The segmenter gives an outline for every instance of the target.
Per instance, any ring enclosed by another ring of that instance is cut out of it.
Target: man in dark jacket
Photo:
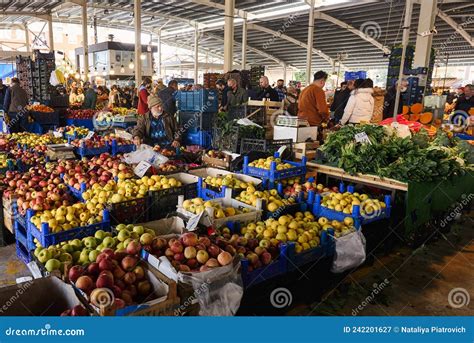
[[[164,112],[173,116],[174,116],[177,110],[176,105],[176,93],[178,89],[178,84],[176,80],[172,80],[168,83],[168,87],[158,92],[158,96],[161,100],[163,105],[163,108]]]
[[[464,87],[464,93],[458,97],[455,107],[455,110],[459,110],[468,113],[471,108],[474,108],[474,85],[469,84]]]
[[[2,83],[4,82],[2,80],[0,77],[0,110],[2,110],[6,111],[7,110],[3,108],[5,98],[8,87]]]
[[[93,88],[93,86],[90,82],[86,82],[84,86],[85,90],[86,89],[85,93],[85,97],[82,108],[86,109],[94,109],[96,108],[97,94]]]
[[[330,110],[334,112],[334,117],[336,124],[341,120],[344,113],[345,108],[349,99],[351,92],[354,88],[354,80],[349,80],[349,81],[341,83],[341,89],[335,92],[334,99],[332,104]]]
[[[260,85],[260,89],[256,96],[255,100],[259,100],[268,99],[271,101],[279,101],[279,96],[276,90],[271,87],[269,83],[268,77],[264,76],[263,75],[260,79],[259,83]]]
[[[396,85],[389,88],[385,96],[384,101],[383,115],[383,119],[392,118],[394,114],[395,103],[398,83],[397,81]],[[401,89],[400,98],[397,111],[397,114],[401,114],[403,110],[403,93],[407,91],[408,84],[407,80],[403,79],[402,82]]]
[[[180,146],[181,137],[181,133],[177,122],[175,116],[164,111],[164,107],[160,98],[153,94],[150,94],[147,100],[149,111],[143,115],[138,116],[137,124],[132,132],[134,142],[137,146],[143,143],[153,146],[158,145],[161,147],[172,147],[176,148]]]
[[[226,84],[226,82],[222,79],[220,79],[216,81],[216,87],[218,91],[220,96],[219,109],[221,111],[223,111],[226,107],[227,109],[227,93],[228,93],[230,89]]]
[[[24,130],[26,126],[27,120],[27,114],[25,108],[28,104],[28,96],[25,90],[21,88],[20,83],[18,78],[12,78],[10,88],[8,88],[5,97],[3,107],[7,111],[9,120],[9,128],[10,132],[19,132]]]

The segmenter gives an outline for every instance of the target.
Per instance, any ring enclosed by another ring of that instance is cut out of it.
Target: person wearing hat
[[[172,147],[176,148],[180,146],[180,132],[178,124],[175,117],[163,110],[163,103],[157,95],[152,94],[147,97],[147,102],[149,110],[143,115],[139,115],[138,118],[137,124],[132,132],[134,142],[137,146],[143,143],[153,146],[158,145],[161,147]]]
[[[84,101],[82,105],[82,108],[87,109],[95,109],[96,107],[97,98],[97,94],[94,89],[92,84],[89,82],[84,83],[85,95]]]

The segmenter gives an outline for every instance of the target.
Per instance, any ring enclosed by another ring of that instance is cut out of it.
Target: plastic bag
[[[335,254],[333,262],[331,269],[331,272],[336,273],[341,273],[347,270],[355,268],[361,265],[365,261],[366,257],[366,241],[364,236],[360,230],[352,233],[341,237],[336,239],[335,246]]]
[[[240,306],[240,304],[243,294],[243,285],[240,272],[240,261],[236,258],[231,264],[221,267],[198,273],[179,273],[179,278],[181,282],[192,285],[194,291],[193,295],[198,301],[200,308],[199,316],[231,316],[235,315]],[[184,301],[189,301],[192,299],[184,299]]]
[[[137,147],[136,151],[126,154],[124,154],[124,162],[130,164],[137,164],[142,161],[146,161],[153,165],[158,166],[168,161],[168,158],[154,151],[151,146],[145,144],[141,144],[141,145]]]

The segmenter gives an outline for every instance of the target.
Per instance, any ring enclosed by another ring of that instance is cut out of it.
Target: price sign
[[[62,138],[63,136],[63,134],[62,133],[57,131],[53,131],[53,136],[56,138]]]
[[[87,140],[91,139],[95,134],[95,132],[93,131],[88,131],[90,132],[86,135],[84,139]]]
[[[144,176],[147,171],[151,166],[151,164],[146,161],[140,161],[136,167],[134,169],[134,173],[140,178]]]
[[[206,214],[206,211],[200,212],[202,213],[197,214],[190,218],[186,226],[187,231],[191,231],[195,230],[195,229],[203,216],[204,215]]]
[[[121,138],[129,140],[133,140],[133,135],[123,130],[120,130],[116,129],[115,132],[116,135]]]
[[[355,138],[356,142],[361,143],[367,143],[372,144],[369,138],[365,132],[362,132],[357,134],[356,133]]]

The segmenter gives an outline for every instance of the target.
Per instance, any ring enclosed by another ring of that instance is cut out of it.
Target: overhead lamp
[[[104,66],[103,68],[102,75],[104,76],[108,75],[107,74]]]
[[[140,56],[141,61],[142,60],[145,60],[146,59],[146,55],[142,53]]]
[[[125,70],[124,65],[121,65],[120,73],[125,73]]]
[[[87,79],[88,77],[89,79],[92,77],[92,73],[88,73],[87,75]]]
[[[80,77],[80,75],[78,71],[75,73],[75,79],[79,79]]]
[[[113,67],[112,67],[109,72],[110,75],[114,75],[115,73],[115,71]]]
[[[98,75],[97,68],[96,66],[94,69],[93,75],[96,76]]]
[[[134,66],[133,60],[130,60],[129,69],[134,69],[135,65]]]

